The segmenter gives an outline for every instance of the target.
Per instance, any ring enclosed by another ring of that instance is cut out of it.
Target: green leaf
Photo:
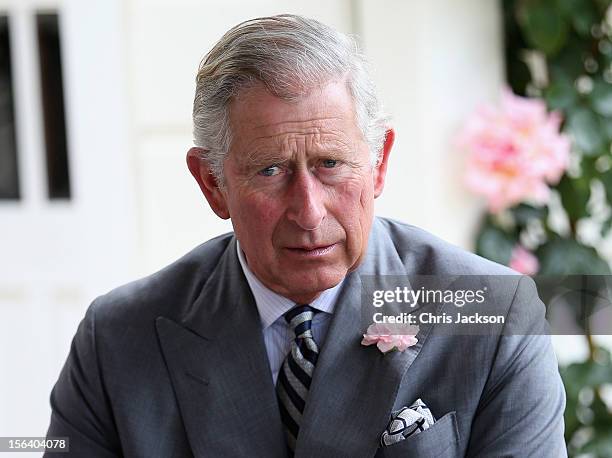
[[[579,151],[586,155],[596,155],[601,153],[604,146],[604,142],[603,133],[597,116],[591,111],[583,107],[570,112],[568,118],[567,129],[572,136],[575,144]]]
[[[586,383],[592,362],[589,360],[571,364],[565,367],[560,371],[564,384],[566,390],[567,398],[573,400],[577,404],[579,401],[579,396],[580,390],[586,386]]]
[[[572,83],[569,79],[561,77],[551,82],[551,83],[545,91],[544,96],[547,102],[548,107],[553,110],[565,110],[574,106],[577,102],[578,96]]]
[[[609,431],[598,434],[594,434],[592,439],[579,449],[579,453],[590,454],[585,456],[604,457],[612,457],[612,431]]]
[[[519,13],[519,22],[522,27],[525,37],[530,44],[550,56],[555,55],[563,46],[567,39],[569,25],[564,19],[552,0],[534,0],[536,1],[525,2]]]
[[[577,416],[576,412],[578,403],[576,398],[576,400],[570,398],[569,395],[566,395],[566,408],[564,413],[565,431],[565,437],[566,443],[569,443],[575,432],[582,426]],[[563,384],[567,387],[568,383],[564,378]]]
[[[599,176],[600,172],[597,167],[596,164],[598,157],[588,156],[582,156],[580,163],[581,176],[589,180],[595,177]]]
[[[612,417],[607,406],[602,400],[598,391],[599,387],[610,383],[612,375],[612,365],[609,352],[598,346],[596,351],[605,353],[606,357],[602,363],[588,360],[578,363],[574,363],[564,368],[560,368],[560,372],[566,392],[566,409],[564,413],[566,441],[569,445],[574,434],[583,427],[578,416],[578,411],[587,408],[592,412],[594,418],[588,423],[593,432],[592,437],[578,450],[573,451],[577,453],[591,453],[598,457],[607,457],[612,456],[610,448],[612,433]],[[580,399],[580,392],[585,388],[590,388],[594,391],[591,400],[585,402]]]
[[[596,79],[594,83],[593,89],[589,96],[590,101],[594,111],[605,117],[612,117],[612,84],[608,83],[602,79]]]
[[[607,405],[603,401],[598,393],[594,398],[594,401],[591,407],[594,413],[594,417],[593,426],[600,436],[602,433],[612,433],[612,414],[608,413]],[[608,373],[608,378],[610,375]]]
[[[556,187],[560,196],[562,204],[571,222],[575,222],[584,217],[588,216],[587,203],[590,197],[590,184],[588,179],[584,177],[572,178],[565,174]]]
[[[591,30],[591,26],[598,22],[598,15],[592,0],[557,0],[558,5],[564,16],[573,26],[577,33],[584,37],[590,37]]]
[[[612,0],[595,0],[595,2],[601,14],[605,14],[607,10],[612,4]]]
[[[538,273],[541,275],[564,275],[579,274],[604,275],[612,273],[608,263],[602,259],[594,248],[584,245],[573,239],[561,238],[556,238],[545,243],[537,249],[536,254],[540,262],[540,269]]]
[[[560,373],[564,381],[568,397],[577,401],[580,391],[585,387],[594,388],[612,382],[612,363],[608,352],[603,348],[597,346],[597,351],[601,351],[606,356],[602,364],[589,359],[581,362],[573,363],[561,369]]]
[[[600,229],[600,234],[602,237],[606,237],[611,229],[612,229],[612,216],[606,219],[602,224],[601,228]]]
[[[599,178],[604,187],[605,192],[608,203],[608,204],[612,203],[612,169],[610,169],[605,172],[601,174]]]
[[[476,250],[477,254],[494,261],[508,266],[510,260],[512,251],[516,242],[511,236],[499,228],[490,224],[486,224],[482,227],[477,239],[477,243]]]
[[[539,220],[544,222],[547,218],[548,214],[548,207],[534,207],[527,204],[522,203],[517,206],[512,208],[511,211],[514,217],[516,224],[523,227],[527,225],[529,221],[535,220]]]
[[[590,48],[591,42],[583,39],[572,32],[569,36],[566,44],[556,56],[550,58],[550,68],[551,80],[555,81],[560,78],[564,78],[572,83],[580,76],[584,73],[584,60]]]
[[[610,120],[604,120],[604,122],[602,122],[602,133],[608,143],[612,142],[612,121]],[[610,148],[610,145],[608,145],[608,148]]]

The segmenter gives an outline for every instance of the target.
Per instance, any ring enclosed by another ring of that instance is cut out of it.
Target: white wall
[[[50,389],[57,377],[76,327],[92,297],[132,278],[135,261],[136,217],[133,204],[135,192],[128,154],[125,70],[122,56],[125,43],[121,33],[120,0],[111,1],[83,2],[79,0],[59,1],[1,0],[0,11],[9,12],[14,61],[15,98],[21,180],[24,198],[18,202],[0,202],[0,435],[44,435],[49,417],[48,397]],[[38,63],[34,14],[48,8],[60,10],[69,157],[73,198],[69,201],[49,201],[46,196],[44,152],[40,104]]]
[[[361,21],[365,47],[373,66],[382,97],[393,119],[396,130],[396,145],[392,154],[388,184],[378,206],[379,214],[390,215],[424,228],[455,244],[470,247],[480,211],[479,203],[465,189],[461,180],[462,155],[451,145],[461,123],[478,102],[495,99],[504,80],[499,2],[481,0],[409,2],[401,0],[388,0],[384,2],[371,2],[366,0],[361,3]]]

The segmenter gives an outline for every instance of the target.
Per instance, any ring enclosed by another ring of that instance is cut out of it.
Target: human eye
[[[271,165],[262,169],[257,173],[262,176],[269,177],[274,176],[280,174],[281,170],[280,166],[278,165]]]
[[[339,161],[334,159],[324,159],[321,163],[322,167],[325,168],[330,169],[335,168],[338,164]]]
[[[333,157],[323,157],[317,160],[316,167],[321,170],[327,171],[331,171],[340,170],[341,166],[343,166],[345,162],[342,159],[331,156]]]
[[[347,169],[345,161],[341,159],[330,157],[323,157],[317,161],[314,172],[323,183],[333,184],[347,176],[348,169]]]

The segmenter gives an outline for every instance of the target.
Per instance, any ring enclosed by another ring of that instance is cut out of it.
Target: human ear
[[[220,188],[216,179],[211,172],[210,166],[205,158],[206,151],[201,148],[193,147],[187,153],[186,159],[189,170],[195,179],[211,208],[221,219],[228,219],[230,216],[225,193]]]
[[[380,158],[374,170],[374,196],[375,198],[379,197],[382,193],[384,186],[389,156],[395,139],[395,131],[390,127],[386,132]]]

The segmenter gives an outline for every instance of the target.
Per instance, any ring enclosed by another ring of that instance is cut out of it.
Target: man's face
[[[372,167],[368,147],[355,121],[353,102],[344,82],[333,82],[312,91],[296,102],[288,102],[274,96],[261,86],[245,90],[230,104],[230,122],[232,134],[232,145],[224,164],[225,190],[215,189],[207,198],[218,215],[231,218],[234,229],[250,268],[267,287],[297,302],[309,303],[324,290],[337,285],[348,272],[356,268],[364,256],[373,217],[373,202],[382,190],[390,144],[385,146],[382,166]]]

